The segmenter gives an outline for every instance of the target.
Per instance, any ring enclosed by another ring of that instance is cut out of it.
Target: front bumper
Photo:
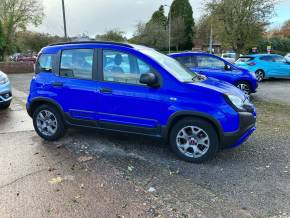
[[[221,142],[223,148],[233,148],[238,146],[245,142],[249,137],[256,129],[256,113],[243,112],[239,112],[240,127],[238,131],[231,133],[224,133],[224,134],[221,140],[222,144]]]
[[[0,104],[4,104],[11,101],[12,100],[12,96],[11,85],[9,81],[8,83],[1,85],[0,86]]]

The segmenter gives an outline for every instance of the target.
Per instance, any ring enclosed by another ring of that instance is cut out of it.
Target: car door
[[[196,68],[198,72],[209,77],[212,77],[220,80],[224,80],[227,81],[229,76],[229,71],[225,69],[225,62],[216,57],[205,55],[196,55],[195,58],[196,58],[197,68]]]
[[[49,90],[53,93],[53,97],[60,105],[63,109],[66,114],[69,118],[81,120],[91,120],[93,121],[97,119],[96,112],[96,86],[97,88],[95,77],[94,57],[95,51],[94,49],[85,49],[79,48],[77,49],[69,49],[60,51],[58,54],[57,74],[55,74],[53,78],[50,78]]]
[[[273,66],[274,66],[277,77],[286,78],[290,77],[290,65],[286,60],[284,57],[277,55],[273,57]]]
[[[277,67],[277,65],[274,61],[274,59],[272,55],[265,55],[258,58],[260,59],[257,65],[257,68],[264,70],[264,73],[265,71],[267,77],[275,77],[279,75],[279,71]]]
[[[160,81],[160,75],[147,63],[136,55],[126,51],[126,52],[116,49],[103,49],[101,57],[103,65],[100,70],[101,74],[99,86],[99,97],[98,102],[100,102],[98,106],[99,125],[104,128],[115,129],[125,131],[136,132],[146,134],[160,134],[161,118],[168,110],[168,105],[164,97],[162,90],[162,86],[153,88],[139,83],[140,76],[141,74],[151,72],[158,75]]]

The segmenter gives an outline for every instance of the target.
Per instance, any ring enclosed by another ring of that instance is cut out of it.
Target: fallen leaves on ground
[[[91,156],[80,156],[78,159],[79,162],[86,162],[91,160],[94,158]]]
[[[64,180],[59,176],[57,177],[52,178],[49,182],[51,184],[59,184]]]

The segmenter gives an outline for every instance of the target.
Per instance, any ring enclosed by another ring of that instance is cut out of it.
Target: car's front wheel
[[[65,133],[66,129],[62,118],[61,115],[58,110],[54,107],[50,105],[43,105],[39,107],[38,107],[33,114],[33,122],[34,128],[40,137],[41,137],[46,140],[51,141],[56,140],[63,136]]]
[[[177,156],[186,161],[197,163],[203,162],[211,158],[215,155],[218,150],[219,144],[217,133],[215,129],[212,124],[205,120],[198,118],[192,118],[188,117],[181,120],[176,123],[173,127],[170,134],[170,144],[171,148]]]
[[[250,95],[251,93],[251,88],[248,82],[242,81],[241,81],[237,83],[236,86],[238,88],[243,91],[246,95]]]

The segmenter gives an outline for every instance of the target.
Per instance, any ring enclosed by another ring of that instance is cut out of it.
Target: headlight
[[[8,83],[9,81],[8,77],[5,75],[3,76],[5,77],[0,78],[0,85],[2,85]]]
[[[245,110],[243,106],[244,106],[244,102],[243,99],[242,99],[239,97],[234,95],[228,94],[230,95],[226,95],[227,98],[234,107],[241,111],[244,111]]]

